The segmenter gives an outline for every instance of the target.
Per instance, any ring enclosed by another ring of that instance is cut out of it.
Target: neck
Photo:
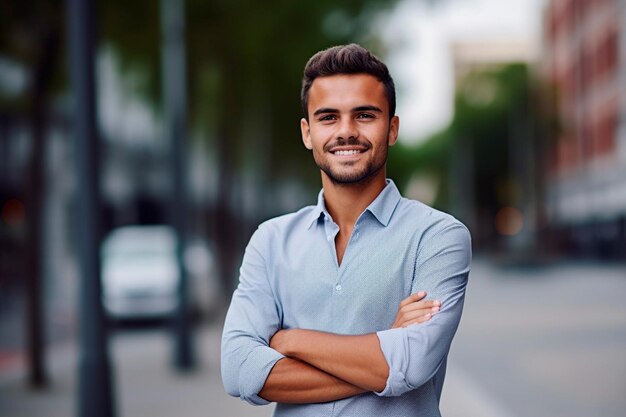
[[[376,198],[384,188],[386,184],[386,180],[385,170],[383,169],[380,174],[367,181],[361,183],[351,184],[338,184],[333,182],[322,172],[322,181],[324,192],[324,197],[326,208],[333,219],[342,230],[345,227],[351,230],[359,216]]]

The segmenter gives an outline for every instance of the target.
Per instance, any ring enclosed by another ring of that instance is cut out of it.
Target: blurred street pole
[[[48,384],[48,380],[45,363],[45,336],[43,315],[44,303],[42,279],[43,275],[42,264],[42,220],[43,214],[40,210],[43,190],[43,138],[42,132],[37,132],[33,137],[32,155],[29,168],[29,179],[27,199],[28,239],[25,270],[26,296],[27,350],[29,369],[29,383],[36,388],[42,388]]]
[[[29,368],[29,383],[36,388],[45,387],[48,383],[45,356],[44,302],[43,269],[44,246],[43,241],[43,214],[41,210],[44,192],[45,142],[47,130],[47,106],[51,88],[54,67],[59,55],[59,34],[48,23],[42,22],[38,29],[36,38],[41,47],[35,62],[30,89],[31,105],[32,146],[28,172],[27,192],[26,196],[28,221],[25,272],[26,294],[27,351]]]
[[[186,85],[184,0],[161,0],[160,7],[162,35],[162,56],[165,133],[171,145],[172,191],[170,198],[170,217],[177,234],[177,258],[180,277],[178,293],[179,299],[178,309],[173,324],[173,336],[174,340],[173,365],[181,370],[188,370],[194,367],[195,363],[189,319],[189,302],[188,279],[184,258],[186,239],[186,218],[188,214],[187,199],[187,184],[185,172],[187,166],[186,127]]]
[[[99,250],[100,232],[99,157],[99,141],[97,132],[94,72],[95,45],[95,0],[67,0],[67,13],[71,76],[73,87],[74,120],[78,186],[76,192],[76,226],[77,248],[80,270],[80,335],[80,350],[78,384],[78,417],[110,417],[114,415],[114,406],[107,335],[102,311]]]

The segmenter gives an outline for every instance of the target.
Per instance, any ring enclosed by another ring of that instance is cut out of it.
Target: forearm
[[[333,401],[353,396],[365,391],[347,382],[296,359],[285,358],[278,361],[272,369],[261,391],[259,392],[259,396],[268,401],[297,404],[302,403],[316,403]]]
[[[288,357],[295,358],[366,391],[382,391],[385,387],[389,372],[389,368],[380,347],[379,340],[375,334],[358,335],[356,336],[340,335],[310,330],[294,329],[277,333],[272,340],[272,347]]]

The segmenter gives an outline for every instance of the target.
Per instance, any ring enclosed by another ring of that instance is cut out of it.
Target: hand
[[[394,328],[406,327],[412,324],[418,324],[423,323],[431,319],[433,314],[435,314],[440,310],[441,302],[437,300],[423,300],[427,295],[425,291],[420,291],[413,294],[401,301],[396,318],[392,326]]]

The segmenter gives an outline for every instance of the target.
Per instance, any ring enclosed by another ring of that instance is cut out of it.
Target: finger
[[[416,319],[400,323],[400,327],[407,327],[414,324],[420,324],[424,323],[428,321],[432,318],[432,314],[427,314]]]
[[[400,302],[399,307],[401,308],[406,305],[412,303],[416,302],[424,298],[427,294],[425,291],[419,291],[415,293],[406,298]]]
[[[426,296],[426,292],[424,291],[419,291],[419,292],[412,294],[406,298],[401,301],[399,305],[400,308],[404,306],[418,301],[422,299]]]
[[[409,321],[428,314],[435,314],[439,312],[439,307],[431,307],[429,308],[421,309],[408,312],[401,314],[396,321],[402,322]]]
[[[422,309],[436,307],[441,307],[441,302],[438,300],[422,300],[407,304],[401,307],[399,311],[402,312],[407,312]]]
[[[439,307],[435,306],[430,308],[416,310],[409,312],[399,313],[396,318],[394,324],[403,323],[423,316],[429,314],[436,314],[440,311]]]

